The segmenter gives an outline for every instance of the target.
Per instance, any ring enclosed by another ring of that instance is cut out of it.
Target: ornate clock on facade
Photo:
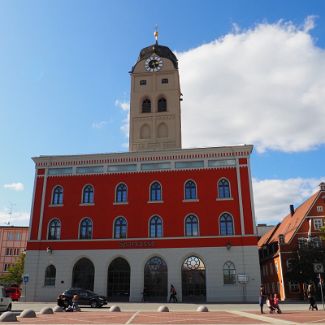
[[[155,55],[154,56],[150,56],[145,62],[145,70],[149,72],[155,72],[159,71],[162,67],[163,66],[163,62],[161,58],[159,56]]]

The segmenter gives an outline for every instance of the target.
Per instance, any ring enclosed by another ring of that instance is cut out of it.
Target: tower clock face
[[[148,58],[145,62],[145,70],[149,72],[155,72],[159,71],[162,67],[163,66],[163,62],[161,58],[160,57],[155,55]]]

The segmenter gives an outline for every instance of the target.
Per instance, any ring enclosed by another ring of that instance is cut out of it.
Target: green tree
[[[0,277],[0,283],[4,285],[18,284],[19,286],[22,282],[22,276],[24,272],[25,253],[21,253],[17,259],[16,263],[9,268],[8,273]]]

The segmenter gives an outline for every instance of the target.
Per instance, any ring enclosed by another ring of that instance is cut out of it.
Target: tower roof
[[[137,60],[137,63],[142,60],[147,58],[154,54],[158,55],[160,57],[165,58],[171,60],[176,70],[177,68],[178,70],[178,61],[174,53],[166,46],[159,45],[157,41],[156,43],[142,49]],[[132,71],[134,70],[134,66],[133,65]]]

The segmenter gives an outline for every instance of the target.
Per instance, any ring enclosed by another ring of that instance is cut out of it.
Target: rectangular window
[[[3,270],[4,272],[8,272],[10,267],[11,267],[11,264],[4,264],[4,269]]]
[[[175,165],[176,168],[203,168],[204,166],[204,161],[185,161],[183,162],[176,162]]]
[[[99,173],[103,173],[104,171],[104,166],[91,166],[89,167],[77,167],[76,172],[78,174],[88,174]]]
[[[135,164],[129,164],[127,165],[114,165],[108,166],[108,172],[127,172],[136,171],[137,169],[137,165]]]
[[[323,212],[323,206],[317,206],[317,212]]]
[[[158,170],[171,169],[171,164],[168,162],[164,163],[145,163],[141,164],[141,170]]]
[[[227,159],[229,160],[209,160],[208,163],[208,167],[214,167],[231,166],[235,166],[236,164],[236,160],[232,159]]]
[[[319,230],[323,225],[323,220],[321,219],[313,219],[314,227],[315,230]]]
[[[7,235],[7,240],[14,240],[14,233],[12,232],[8,232]]]
[[[59,175],[63,175],[72,174],[73,170],[71,166],[71,168],[67,167],[68,168],[49,168],[48,171],[48,175],[53,176]]]
[[[302,238],[298,238],[298,247],[301,248],[305,247],[306,245],[305,246],[306,243],[305,238],[301,237]]]
[[[168,78],[163,78],[161,81],[162,84],[168,84]]]
[[[299,282],[295,281],[290,281],[289,284],[289,291],[293,293],[299,293],[300,291]]]
[[[147,83],[147,81],[145,80],[140,80],[140,85],[146,85]]]
[[[16,234],[16,240],[21,240],[21,234],[22,233],[18,232]]]

